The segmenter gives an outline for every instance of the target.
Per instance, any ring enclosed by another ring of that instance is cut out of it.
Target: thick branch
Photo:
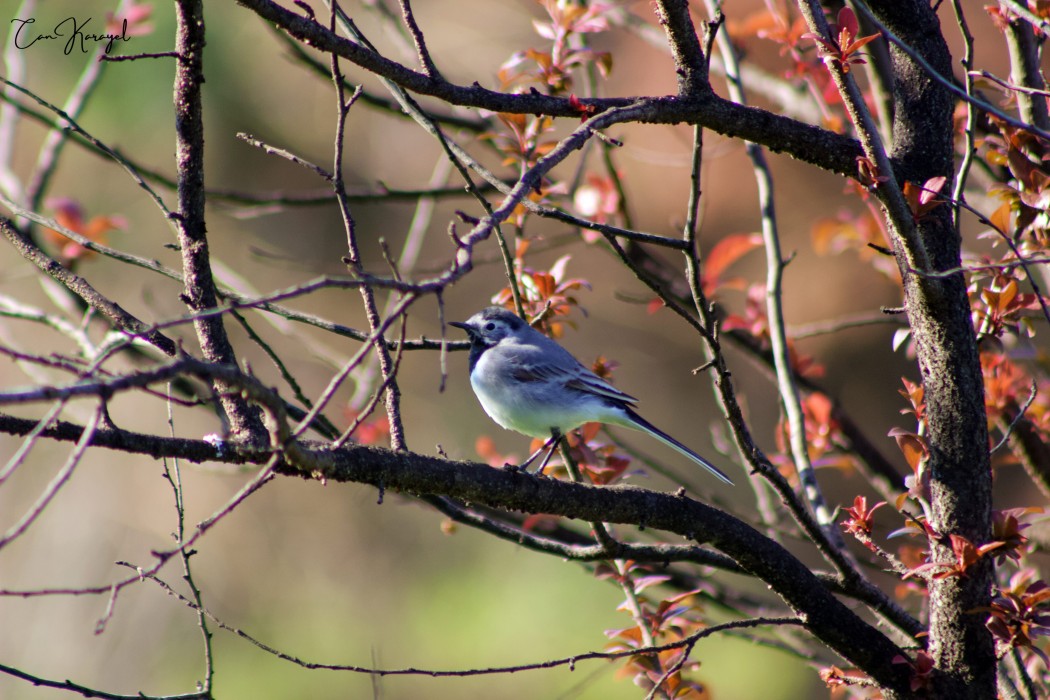
[[[983,381],[963,274],[932,277],[913,275],[902,269],[908,318],[912,327],[925,394],[931,501],[931,524],[940,535],[931,539],[931,561],[952,561],[955,555],[947,544],[948,534],[961,535],[976,545],[989,541],[992,498]],[[954,102],[948,90],[931,76],[915,55],[941,75],[951,75],[951,58],[934,11],[925,0],[870,2],[877,19],[910,48],[908,52],[893,44],[895,120],[894,151],[898,180],[922,183],[938,175],[951,179],[953,169],[952,117]],[[968,569],[966,576],[932,580],[930,588],[930,653],[940,674],[934,685],[933,697],[958,699],[995,697],[996,671],[993,642],[981,616],[972,613],[989,603],[992,569],[991,562],[982,560]],[[960,240],[952,225],[949,208],[942,207],[916,222],[932,270],[957,270],[960,266]]]
[[[201,90],[204,79],[203,67],[204,31],[203,7],[200,0],[178,0],[176,4],[178,28],[176,46],[179,57],[176,63],[175,96],[178,214],[174,216],[182,255],[185,286],[183,301],[193,312],[217,306],[217,294],[211,270],[205,222],[204,141]],[[265,432],[257,411],[235,392],[219,381],[215,388],[229,420],[231,435],[251,441],[263,440]],[[221,316],[211,315],[195,319],[194,324],[204,357],[211,362],[236,365],[236,356],[224,328]]]
[[[680,95],[697,95],[712,91],[708,79],[708,60],[705,55],[690,15],[687,0],[658,0],[655,5],[660,24],[664,27],[675,63]]]
[[[591,521],[632,524],[673,532],[701,543],[708,543],[736,560],[744,569],[767,582],[806,623],[808,629],[844,657],[858,665],[887,687],[899,689],[903,674],[900,666],[891,662],[899,651],[887,638],[867,624],[826,591],[810,570],[782,547],[730,515],[690,499],[631,486],[598,487],[537,478],[472,463],[450,463],[445,460],[417,455],[404,460],[382,449],[358,447],[350,451],[307,451],[292,453],[297,466],[285,465],[277,468],[281,473],[339,481],[367,483],[383,488],[419,494],[437,494],[487,506],[534,513],[547,513]]]
[[[1046,84],[1040,71],[1040,41],[1036,38],[1033,26],[1025,21],[1018,19],[1009,23],[1006,32],[1006,41],[1009,52],[1011,65],[1011,77],[1014,83],[1022,87],[1046,90]],[[1025,121],[1045,130],[1050,129],[1050,115],[1045,97],[1018,90],[1014,94],[1020,116]]]
[[[762,579],[803,619],[808,630],[889,689],[906,687],[906,667],[891,661],[901,651],[880,632],[866,623],[833,596],[809,568],[782,547],[731,515],[690,499],[631,486],[596,487],[534,477],[477,464],[363,446],[351,446],[338,450],[296,443],[288,452],[289,461],[281,462],[276,470],[284,474],[332,481],[366,483],[381,489],[417,494],[440,495],[491,507],[531,513],[546,513],[584,520],[629,524],[668,531],[714,547],[736,560],[745,571]],[[164,454],[196,462],[211,460],[233,463],[263,463],[269,456],[268,451],[235,444],[216,447],[200,441],[155,437],[105,429],[95,433],[91,445],[140,451],[157,456]],[[61,421],[43,431],[43,436],[76,439],[83,429]],[[35,421],[0,416],[0,431],[25,432],[37,425]]]
[[[595,107],[598,113],[615,107],[643,103],[645,108],[638,115],[637,122],[666,124],[683,123],[699,124],[723,135],[759,143],[774,152],[781,152],[829,171],[852,177],[856,175],[856,158],[862,154],[857,140],[757,108],[741,106],[710,93],[697,97],[690,96],[668,97],[586,98],[579,101]],[[470,86],[456,85],[441,78],[412,70],[356,43],[338,36],[317,22],[290,11],[268,0],[237,0],[243,5],[305,43],[325,52],[331,52],[378,76],[388,79],[414,93],[435,97],[448,104],[516,114],[542,114],[579,119],[579,109],[568,98],[548,96],[537,92],[522,94],[501,93],[483,88],[476,82]]]

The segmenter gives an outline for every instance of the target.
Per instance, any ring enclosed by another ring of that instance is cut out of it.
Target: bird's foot
[[[535,476],[542,478],[549,478],[543,471],[544,467],[542,467],[533,472],[529,472],[529,461],[522,464],[512,464],[508,462],[503,464],[502,469],[505,471],[513,473],[518,473]]]

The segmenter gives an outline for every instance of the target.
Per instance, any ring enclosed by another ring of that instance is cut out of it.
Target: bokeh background
[[[301,660],[392,668],[463,669],[535,662],[603,647],[602,630],[629,625],[619,590],[583,569],[461,528],[447,533],[442,517],[416,501],[364,487],[280,479],[259,492],[201,542],[192,564],[207,607],[224,621]],[[333,87],[294,63],[267,25],[232,1],[208,3],[205,102],[208,186],[216,189],[306,191],[325,187],[316,175],[237,140],[240,131],[330,168],[335,110]],[[107,605],[106,596],[0,597],[0,664],[113,692],[159,695],[190,691],[203,672],[200,636],[193,613],[153,584],[124,590],[103,634],[94,633]],[[569,253],[568,274],[593,282],[563,342],[586,362],[601,354],[620,362],[616,384],[640,398],[645,416],[727,466],[733,458],[717,454],[718,415],[707,379],[689,374],[702,360],[698,340],[668,312],[647,313],[647,292],[599,247],[564,241],[565,227],[531,220],[529,264],[542,269]],[[94,450],[34,528],[0,554],[0,588],[22,590],[99,585],[128,574],[113,562],[151,563],[150,551],[170,546],[175,523],[172,494],[158,461]],[[468,678],[386,677],[303,669],[265,653],[227,632],[215,630],[216,692],[222,698],[639,698],[641,692],[602,661],[545,671]],[[809,246],[812,223],[856,204],[842,195],[843,181],[782,157],[772,156],[784,250],[796,256],[787,270],[785,303],[789,323],[796,326],[899,303],[894,285],[851,253],[818,258]],[[212,200],[208,223],[212,251],[226,281],[265,293],[344,269],[345,237],[335,203],[267,212]],[[417,15],[442,72],[457,83],[495,86],[495,72],[513,51],[541,44],[531,25],[543,12],[533,0],[433,0],[415,3]],[[504,452],[524,456],[528,442],[491,424],[469,392],[464,353],[452,355],[444,393],[438,353],[407,353],[400,376],[408,444],[415,451],[476,460],[475,440],[489,434]],[[172,62],[169,58],[111,64],[79,122],[99,139],[158,171],[173,174]],[[915,377],[912,363],[891,349],[892,326],[883,323],[799,343],[827,367],[824,383],[888,453],[895,452],[885,432],[900,421],[899,376]],[[689,182],[690,128],[646,126],[613,129],[626,145],[616,153],[637,229],[675,236],[684,218]],[[80,200],[91,214],[121,214],[130,224],[110,237],[110,245],[178,267],[172,233],[157,209],[118,166],[76,147],[68,147],[50,193]],[[441,156],[433,139],[409,121],[357,105],[347,124],[346,176],[352,186],[424,188]],[[698,644],[699,674],[715,698],[775,700],[819,696],[825,692],[808,666],[786,654],[725,635]],[[754,180],[741,145],[709,133],[705,152],[702,244],[709,246],[726,235],[758,230]],[[144,320],[167,319],[184,313],[176,284],[146,272],[97,257],[79,268],[88,280]],[[357,350],[354,342],[295,325],[288,334],[253,315],[255,327],[284,355],[309,397],[321,392],[337,363]],[[605,95],[670,94],[675,89],[670,58],[636,36],[614,31],[595,42],[615,55],[612,76],[600,88]],[[45,40],[21,51],[26,85],[52,103],[62,104],[91,56]],[[29,461],[0,491],[0,528],[6,529],[24,513],[68,456],[70,445],[40,443]],[[414,204],[384,202],[353,207],[368,266],[381,272],[380,237],[397,252],[414,214]],[[6,43],[15,18],[34,17],[42,31],[71,16],[99,32],[115,1],[47,0],[27,9],[19,2],[0,0],[0,30]],[[251,475],[183,463],[189,527],[225,503]],[[763,369],[732,353],[734,375],[761,444],[772,449],[777,396]],[[0,247],[0,292],[54,312],[49,286],[8,247]],[[469,317],[506,283],[500,264],[485,264],[445,295],[449,319]],[[453,254],[445,230],[456,208],[477,208],[460,199],[438,201],[415,273],[440,269]],[[748,488],[723,489],[653,443],[632,438],[632,443],[667,464],[706,498],[747,508]],[[345,290],[298,299],[291,305],[358,328],[365,325],[358,295]],[[161,400],[115,400],[111,414],[121,428],[166,433],[167,408]],[[174,32],[172,3],[154,2],[153,33],[128,41],[122,53],[170,51]],[[3,343],[41,352],[69,348],[67,339],[25,323],[2,320]],[[31,170],[45,129],[29,120],[21,120],[12,169],[23,178]],[[220,429],[207,411],[175,411],[174,433],[195,438]],[[411,63],[361,3],[346,3],[365,31],[396,58]],[[0,673],[0,699],[68,697]],[[273,367],[238,328],[230,328],[238,350],[268,382],[280,383]],[[413,307],[409,337],[438,335],[436,304],[428,300]],[[853,499],[848,473],[823,476],[833,503]],[[3,359],[0,372],[5,388],[39,381]],[[746,281],[765,276],[759,253],[733,268]],[[726,3],[731,20],[760,8],[756,0]],[[972,2],[974,34],[990,38],[979,2]],[[0,458],[13,454],[21,441],[0,435]],[[382,94],[379,84],[347,66],[347,76]],[[73,404],[64,415],[83,422],[89,406]],[[161,574],[176,586],[182,571],[174,561]],[[671,481],[649,475],[639,483],[673,489]],[[647,2],[627,4],[638,16],[651,17]],[[744,296],[729,291],[724,303],[739,310]],[[776,51],[749,56],[772,68]],[[991,54],[980,57],[997,74],[1006,71]],[[350,398],[350,386],[338,396],[334,417]],[[998,486],[1008,494],[1014,479],[1007,471]],[[18,415],[40,416],[41,407],[24,407]],[[482,255],[497,258],[494,241]]]

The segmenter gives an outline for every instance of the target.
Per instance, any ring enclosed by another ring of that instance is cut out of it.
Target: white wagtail
[[[649,434],[704,467],[728,485],[732,481],[720,470],[677,440],[663,432],[638,415],[633,409],[636,399],[612,386],[584,366],[566,350],[513,313],[500,307],[492,306],[477,313],[465,322],[453,322],[449,324],[467,331],[471,342],[469,364],[471,385],[486,413],[502,427],[539,439],[549,438],[548,442],[520,466],[525,467],[544,449],[550,448],[538,471],[542,471],[564,434],[588,422],[597,422],[618,425],[639,430]]]

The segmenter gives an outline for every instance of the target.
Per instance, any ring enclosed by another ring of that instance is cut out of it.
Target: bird
[[[640,416],[634,409],[637,399],[611,385],[583,365],[568,351],[512,312],[500,306],[491,306],[476,313],[464,322],[449,322],[453,326],[466,332],[470,341],[469,368],[471,385],[485,412],[501,427],[538,439],[547,439],[547,443],[520,466],[524,471],[541,451],[550,449],[536,473],[541,473],[565,433],[590,421],[626,427],[647,433],[703,467],[726,484],[733,485],[729,477],[709,461]]]

